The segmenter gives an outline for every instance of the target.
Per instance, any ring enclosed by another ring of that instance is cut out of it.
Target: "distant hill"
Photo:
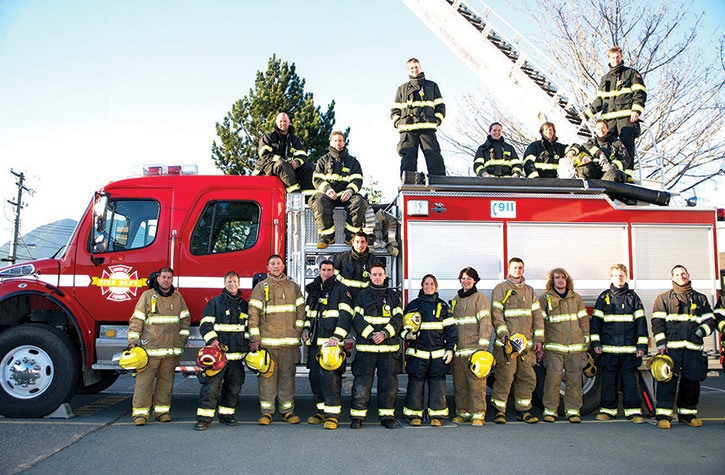
[[[58,249],[66,244],[76,225],[77,221],[70,219],[64,219],[55,222],[43,225],[23,235],[19,241],[17,253],[18,262],[50,257],[56,253]],[[8,258],[10,251],[10,243],[8,240],[0,249],[0,258]],[[1,262],[0,267],[3,267],[9,264],[8,262]]]

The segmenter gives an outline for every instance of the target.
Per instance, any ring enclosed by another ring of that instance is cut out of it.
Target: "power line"
[[[7,200],[8,203],[15,207],[15,221],[14,225],[13,238],[11,242],[11,249],[8,258],[4,258],[1,260],[13,263],[17,261],[17,250],[19,242],[20,232],[20,211],[24,206],[22,203],[22,198],[23,192],[28,192],[31,196],[34,194],[34,190],[28,188],[24,185],[25,177],[24,173],[17,173],[11,169],[12,174],[17,177],[16,185],[18,189],[16,201]]]

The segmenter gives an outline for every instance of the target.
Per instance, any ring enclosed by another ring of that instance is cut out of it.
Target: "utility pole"
[[[23,206],[22,201],[22,195],[24,191],[33,194],[33,190],[27,188],[24,184],[25,178],[24,173],[17,173],[11,169],[12,174],[17,177],[16,187],[18,187],[17,200],[14,202],[8,199],[7,202],[15,207],[15,221],[14,225],[13,238],[11,242],[10,253],[8,257],[1,260],[13,263],[17,260],[17,251],[20,233],[20,212]]]

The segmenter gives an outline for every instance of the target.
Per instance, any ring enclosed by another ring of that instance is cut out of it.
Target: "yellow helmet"
[[[659,382],[669,382],[674,375],[674,363],[671,357],[663,354],[659,354],[650,359],[649,364],[651,373],[654,379]]]
[[[506,343],[505,348],[505,352],[510,355],[514,353],[521,355],[525,354],[527,349],[528,340],[522,333],[516,333],[511,335]]]
[[[333,371],[339,369],[344,363],[346,358],[346,354],[339,345],[328,345],[326,344],[321,346],[317,355],[317,359],[320,365],[324,370]]]
[[[270,377],[274,372],[274,363],[269,353],[264,349],[260,349],[257,351],[250,351],[245,357],[245,362],[249,369],[259,376],[266,377]]]
[[[468,366],[473,375],[480,379],[486,378],[490,373],[492,369],[496,364],[495,358],[489,351],[479,350],[470,355],[468,362]]]
[[[139,372],[146,368],[149,360],[147,351],[143,348],[139,346],[135,346],[135,347],[127,349],[121,353],[118,363],[123,369],[130,370],[135,370]]]
[[[403,328],[407,330],[412,333],[417,333],[420,329],[422,319],[419,312],[409,312],[403,316]]]
[[[592,378],[596,376],[598,371],[596,364],[592,355],[588,352],[586,353],[587,359],[586,365],[583,370],[584,375],[587,377]]]

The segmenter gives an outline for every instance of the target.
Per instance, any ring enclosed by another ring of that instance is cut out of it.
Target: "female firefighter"
[[[419,426],[423,417],[424,403],[424,384],[428,382],[428,411],[431,426],[441,427],[441,418],[448,416],[445,381],[456,348],[457,336],[456,327],[447,303],[438,297],[436,277],[429,274],[423,277],[421,290],[418,297],[409,303],[404,310],[404,327],[401,336],[409,342],[406,352],[406,371],[408,375],[407,392],[403,412],[412,426]]]
[[[458,334],[458,348],[455,353],[452,366],[454,393],[457,414],[451,419],[455,423],[462,423],[471,422],[473,426],[483,426],[486,408],[486,378],[479,378],[469,370],[469,357],[479,350],[489,351],[492,328],[490,313],[490,302],[484,294],[477,290],[476,285],[480,280],[478,272],[473,267],[466,267],[459,272],[459,280],[462,287],[452,301],[452,312]]]

